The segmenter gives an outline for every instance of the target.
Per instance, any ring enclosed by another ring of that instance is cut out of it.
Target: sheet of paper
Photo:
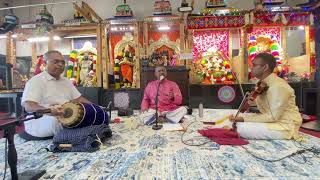
[[[176,124],[166,123],[164,124],[163,125],[163,130],[168,131],[180,131],[184,129],[179,123]]]
[[[200,121],[205,122],[220,122],[230,119],[228,118],[231,114],[232,113],[228,114],[221,114],[217,113],[213,115],[204,115],[204,117],[199,119]]]

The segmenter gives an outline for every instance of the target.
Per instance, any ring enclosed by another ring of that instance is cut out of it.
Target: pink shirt
[[[180,90],[178,86],[175,82],[165,79],[160,83],[158,99],[158,109],[160,112],[165,111],[172,111],[178,108],[179,106],[182,102],[182,96]],[[155,101],[157,91],[158,83],[159,85],[159,80],[156,80],[149,82],[147,86],[144,91],[144,96],[141,105],[141,109],[147,109],[151,108],[154,109],[156,108]],[[174,95],[174,100],[168,98],[169,94],[170,90]]]

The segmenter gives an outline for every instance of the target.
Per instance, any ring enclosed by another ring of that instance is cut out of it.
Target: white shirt
[[[77,98],[81,96],[80,92],[77,90],[70,80],[65,77],[61,77],[58,80],[45,71],[30,79],[26,84],[23,94],[21,102],[22,104],[26,101],[30,101],[37,102],[40,106],[47,107],[58,104],[63,104]]]
[[[47,108],[53,105],[57,105],[57,104],[61,105],[65,103],[75,99],[81,96],[80,92],[76,89],[70,80],[65,77],[61,77],[58,80],[49,74],[49,73],[45,71],[30,79],[26,84],[23,94],[21,102],[22,104],[27,101],[31,101],[36,102],[41,106]],[[25,131],[31,135],[39,137],[43,137],[52,136],[57,132],[57,128],[61,127],[55,117],[46,115],[41,118],[34,120],[32,120],[25,122]]]

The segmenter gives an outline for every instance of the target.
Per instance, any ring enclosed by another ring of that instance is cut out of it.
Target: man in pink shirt
[[[158,112],[159,116],[164,117],[168,122],[173,123],[178,123],[183,117],[183,116],[187,114],[187,110],[186,107],[180,106],[182,102],[182,96],[179,88],[177,84],[173,81],[167,80],[167,72],[165,66],[157,66],[155,69],[155,75],[157,79],[148,83],[148,84],[144,91],[144,96],[141,105],[142,117],[146,125],[149,125],[155,122],[156,119],[155,114],[157,89],[159,85],[158,102]]]

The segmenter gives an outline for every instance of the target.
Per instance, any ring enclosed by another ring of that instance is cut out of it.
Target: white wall
[[[27,56],[31,56],[32,52],[32,46],[30,42],[26,41],[16,41],[16,56],[18,57]]]
[[[299,56],[303,54],[303,43],[305,43],[306,42],[305,37],[305,30],[301,30],[297,29],[298,30],[287,30],[286,34],[287,38],[287,51],[288,57],[295,57]],[[305,47],[305,44],[304,45]],[[304,53],[305,55],[305,52]]]
[[[64,55],[69,55],[72,49],[71,40],[72,39],[62,39],[58,41],[54,41],[54,45],[53,43],[54,49],[59,51]]]
[[[6,55],[6,39],[0,39],[0,54],[5,55]]]
[[[32,52],[32,45],[30,42],[26,41],[17,41],[16,44],[16,56],[31,56]],[[53,46],[56,48],[54,49],[59,51],[64,55],[69,55],[71,50],[71,40],[69,39],[62,39],[58,41],[54,41]],[[37,51],[37,55],[41,55],[48,51],[48,42],[38,42],[36,43]],[[0,43],[0,48],[2,48],[2,42],[1,40]],[[0,54],[2,54],[2,49],[0,50]]]

